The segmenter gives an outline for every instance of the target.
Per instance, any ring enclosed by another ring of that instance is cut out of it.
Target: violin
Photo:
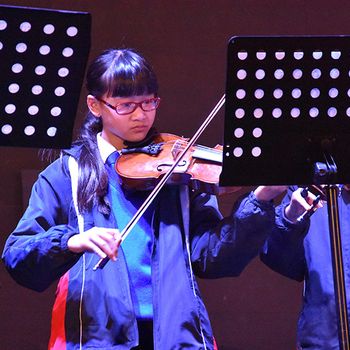
[[[156,136],[151,144],[144,147],[130,148],[123,149],[115,165],[115,169],[119,176],[124,187],[129,189],[142,190],[151,190],[155,187],[159,180],[171,167],[188,144],[188,139],[173,134],[165,133],[161,133]],[[236,191],[241,187],[219,187],[219,178],[222,168],[222,159],[223,155],[222,146],[218,145],[213,148],[197,145],[193,145],[187,151],[180,162],[176,166],[172,174],[167,181],[167,185],[177,185],[184,184],[189,185],[191,189],[207,193],[219,195]]]

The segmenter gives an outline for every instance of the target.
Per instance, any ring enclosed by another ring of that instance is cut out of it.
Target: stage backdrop
[[[15,1],[3,0],[2,4],[9,5],[90,12],[92,16],[92,30],[90,60],[105,48],[122,46],[135,48],[142,52],[152,63],[159,77],[162,103],[158,113],[157,127],[161,131],[190,137],[197,129],[223,94],[225,89],[227,43],[230,37],[237,35],[303,35],[350,34],[349,10],[350,4],[348,0],[221,0],[189,1],[145,0],[141,1],[119,0],[21,0]],[[218,280],[200,281],[203,296],[208,307],[218,345],[221,350],[249,350],[294,349],[296,324],[303,285],[274,274],[256,259],[246,269],[240,277]],[[51,306],[54,296],[55,286],[41,294],[27,290],[14,283],[1,264],[0,269],[0,343],[3,350],[23,349],[30,350],[46,349],[49,334]],[[1,147],[0,152],[0,213],[0,244],[2,248],[7,236],[13,229],[22,214],[28,198],[28,193],[37,173],[46,165],[38,160],[37,149]],[[212,146],[222,142],[223,130],[223,111],[221,111],[199,140],[201,144]],[[81,93],[76,123],[76,127],[86,113],[84,87]],[[227,214],[238,194],[220,198],[222,211]]]

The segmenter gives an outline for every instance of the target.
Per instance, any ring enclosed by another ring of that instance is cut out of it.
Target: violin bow
[[[219,111],[225,102],[225,93],[201,125],[196,132],[188,142],[186,147],[183,149],[167,172],[165,173],[146,199],[128,223],[121,232],[121,241],[123,242],[139,220],[151,204],[172,174],[180,162],[184,157],[187,151],[192,147],[209,124]],[[98,269],[102,269],[106,265],[110,258],[106,257],[99,260],[93,268],[94,272]]]

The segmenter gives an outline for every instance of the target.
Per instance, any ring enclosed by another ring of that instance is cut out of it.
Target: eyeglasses
[[[140,102],[131,102],[133,101],[120,103],[114,106],[107,102],[102,99],[96,97],[97,100],[103,103],[110,108],[114,110],[117,114],[121,115],[125,115],[133,113],[139,106],[143,111],[147,112],[152,111],[158,108],[161,99],[158,97],[147,99]]]

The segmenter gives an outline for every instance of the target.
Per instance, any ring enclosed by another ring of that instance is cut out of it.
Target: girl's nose
[[[132,114],[132,119],[134,119],[141,120],[146,118],[146,112],[142,110],[141,106],[137,106],[137,107],[133,113]]]

